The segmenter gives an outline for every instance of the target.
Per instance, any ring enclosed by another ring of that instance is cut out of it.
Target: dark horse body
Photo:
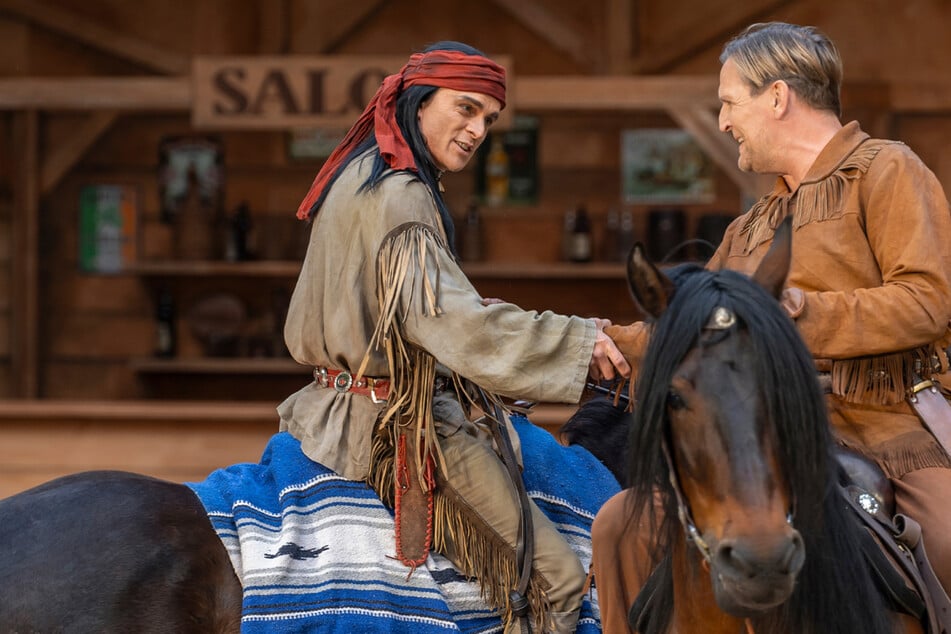
[[[185,486],[130,473],[100,471],[67,476],[0,501],[0,632],[48,633],[121,632],[184,634],[239,632],[242,590],[226,551],[196,495]]]
[[[872,546],[852,512],[837,494],[836,484],[842,477],[812,360],[793,325],[775,302],[789,266],[789,235],[787,222],[753,280],[729,271],[711,272],[696,267],[679,269],[668,278],[637,252],[628,268],[632,291],[646,311],[657,318],[639,376],[630,435],[627,510],[633,526],[649,527],[649,553],[655,571],[632,609],[632,623],[641,634],[890,634],[921,631],[918,624],[894,613],[867,571],[863,547]],[[569,424],[567,434],[576,441],[590,432],[575,432]]]
[[[0,633],[80,634],[97,632],[191,633],[300,631],[409,633],[450,631],[483,632],[500,625],[500,618],[479,596],[479,584],[459,573],[446,558],[434,554],[411,575],[393,556],[393,516],[366,484],[344,479],[307,458],[291,435],[278,433],[271,437],[260,461],[218,469],[202,482],[182,485],[128,473],[91,471],[59,479],[0,501]],[[583,448],[560,446],[551,435],[519,416],[512,419],[521,443],[525,482],[530,494],[583,559],[590,550],[589,525],[600,504],[619,490],[616,480]],[[597,629],[592,604],[585,598],[578,632]]]

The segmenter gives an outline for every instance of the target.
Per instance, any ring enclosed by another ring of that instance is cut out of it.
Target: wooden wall
[[[490,53],[512,56],[516,77],[653,74],[716,75],[722,42],[748,22],[775,19],[819,25],[837,41],[845,61],[847,83],[884,85],[886,99],[846,103],[847,117],[859,117],[871,132],[904,140],[931,166],[948,189],[951,185],[951,84],[943,63],[951,52],[945,33],[951,21],[951,4],[938,0],[829,3],[822,0],[669,0],[663,3],[643,0],[490,0],[480,3],[447,3],[442,0],[200,0],[172,3],[161,0],[45,0],[34,2],[0,1],[0,77],[187,76],[193,54],[406,54],[439,39],[459,39]],[[268,303],[292,287],[295,271],[272,277],[167,277],[151,274],[90,275],[78,270],[78,193],[88,184],[133,184],[141,195],[139,258],[157,261],[171,256],[171,233],[159,219],[158,146],[167,135],[217,134],[225,149],[224,212],[246,201],[254,214],[253,247],[264,258],[298,259],[306,227],[292,218],[320,163],[289,158],[285,132],[195,131],[186,112],[41,110],[0,112],[0,398],[24,395],[23,378],[12,370],[16,355],[37,355],[36,397],[79,400],[200,399],[251,400],[272,406],[308,380],[307,371],[235,375],[162,375],[137,371],[134,360],[151,357],[155,344],[155,298],[160,288],[171,287],[177,299],[181,357],[200,358],[203,350],[189,332],[183,317],[198,298],[219,290],[238,294],[249,304],[253,328],[268,329]],[[540,197],[536,205],[485,208],[486,260],[517,273],[474,278],[484,294],[505,297],[528,307],[629,320],[634,314],[619,278],[519,280],[518,264],[557,261],[563,211],[583,201],[593,214],[598,239],[607,209],[620,204],[620,132],[626,128],[675,126],[661,111],[527,111],[539,118]],[[27,231],[16,219],[29,205],[30,187],[41,191],[32,220],[38,223],[36,313],[18,314],[24,280],[12,258]],[[716,201],[688,207],[691,235],[703,213],[742,211],[741,193],[728,172],[718,168]],[[460,217],[473,192],[474,172],[469,170],[445,178],[449,204]],[[646,206],[637,206],[635,231],[642,240],[646,233]]]
[[[13,338],[11,314],[11,287],[13,276],[13,211],[15,204],[12,183],[8,176],[13,173],[13,159],[11,152],[0,152],[0,188],[0,398],[9,397],[13,392],[13,382],[11,378],[11,343]],[[0,147],[10,148],[13,142],[12,115],[0,115]]]

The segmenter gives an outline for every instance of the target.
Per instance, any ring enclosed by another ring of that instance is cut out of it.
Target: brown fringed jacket
[[[787,285],[804,291],[804,302],[794,310],[798,329],[821,370],[831,372],[832,394],[829,398],[832,421],[842,439],[876,456],[892,477],[926,466],[949,466],[948,460],[904,401],[912,370],[947,372],[951,308],[951,215],[945,195],[935,176],[909,148],[900,142],[872,139],[854,121],[843,127],[823,150],[797,189],[791,192],[781,177],[772,192],[732,223],[708,268],[727,268],[751,274],[767,251],[775,228],[788,213],[793,215],[793,260]]]

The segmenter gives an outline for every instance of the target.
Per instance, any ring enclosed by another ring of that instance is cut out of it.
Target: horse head
[[[822,491],[805,482],[808,470],[828,470],[821,400],[810,355],[777,301],[790,266],[791,234],[788,220],[779,227],[773,244],[752,279],[731,271],[710,272],[695,266],[672,269],[669,276],[653,265],[638,246],[632,252],[627,266],[631,293],[655,321],[638,381],[632,439],[631,484],[642,491],[642,509],[649,508],[646,491],[660,485],[667,519],[675,518],[701,556],[718,606],[726,613],[743,619],[772,609],[789,600],[805,560],[804,540],[795,525],[822,503]]]

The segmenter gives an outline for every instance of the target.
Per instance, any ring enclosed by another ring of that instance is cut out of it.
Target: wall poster
[[[621,164],[622,198],[627,203],[676,203],[709,203],[715,200],[714,165],[687,131],[680,129],[645,128],[622,131],[621,144]]]

